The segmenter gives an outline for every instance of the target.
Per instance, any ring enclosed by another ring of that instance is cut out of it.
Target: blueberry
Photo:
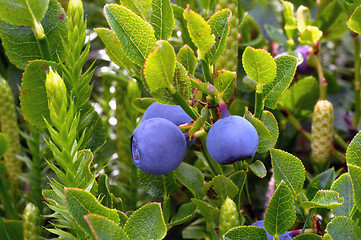
[[[193,119],[178,105],[168,105],[160,104],[156,102],[154,102],[148,107],[143,116],[142,121],[143,122],[146,120],[153,118],[163,118],[168,120],[178,126],[182,124],[190,123]]]
[[[247,159],[253,156],[257,150],[259,141],[258,134],[256,130],[251,123],[242,117],[238,116],[228,116],[230,117],[223,118],[215,122],[209,130],[206,143],[208,151],[210,155],[217,163],[222,164],[230,164],[238,161]]]
[[[134,164],[144,172],[155,175],[160,175],[168,173],[172,171],[180,165],[186,153],[187,149],[186,141],[182,132],[174,123],[162,118],[152,118],[141,123],[134,131],[131,137],[131,150]]]
[[[303,74],[309,74],[313,72],[314,70],[314,68],[308,65],[307,60],[307,58],[312,50],[312,47],[307,45],[304,45],[300,47],[296,49],[295,48],[295,52],[299,53],[301,54],[303,58],[303,62],[297,67],[297,72]]]
[[[279,238],[281,240],[287,240],[292,239],[291,234],[290,236],[289,232],[285,232],[285,233],[280,235]],[[264,220],[260,220],[255,222],[250,226],[255,226],[260,227],[264,229],[265,229],[264,224]],[[273,236],[271,235],[267,232],[266,231],[267,236],[267,240],[273,240]]]
[[[146,120],[153,118],[163,118],[168,120],[178,126],[184,124],[190,123],[193,119],[178,105],[168,105],[160,104],[156,102],[154,102],[148,107],[143,116],[142,121],[143,122]],[[189,147],[193,144],[195,140],[188,141],[188,135],[184,135],[187,141],[187,147]]]

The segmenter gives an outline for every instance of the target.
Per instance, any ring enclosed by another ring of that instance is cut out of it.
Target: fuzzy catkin
[[[18,175],[21,171],[21,163],[17,156],[20,155],[20,148],[19,129],[18,127],[16,110],[13,96],[9,85],[5,79],[0,76],[0,129],[3,134],[7,137],[10,143],[10,146],[4,157],[4,163],[6,167],[10,177],[12,183],[14,184],[18,182]]]
[[[39,210],[36,206],[31,203],[28,203],[25,208],[23,214],[23,230],[24,240],[36,240],[40,238],[39,234],[40,226],[40,215]]]
[[[332,103],[326,100],[319,100],[316,104],[314,108],[312,123],[311,141],[312,159],[315,163],[321,165],[325,164],[328,160],[330,156],[332,144],[333,134],[333,122],[334,118],[333,109]]]
[[[238,0],[219,0],[216,6],[216,11],[227,8],[231,10],[232,14],[229,20],[229,24],[230,30],[228,37],[226,39],[225,49],[219,60],[216,64],[216,70],[225,69],[231,71],[237,71],[238,57]]]
[[[235,202],[228,197],[227,197],[225,201],[222,204],[220,209],[219,226],[219,235],[221,236],[226,233],[226,232],[232,228],[240,225],[239,216]]]

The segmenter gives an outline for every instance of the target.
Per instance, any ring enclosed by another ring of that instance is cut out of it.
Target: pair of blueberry
[[[183,160],[187,150],[187,144],[191,145],[182,132],[177,126],[191,122],[192,118],[184,112],[180,106],[163,105],[156,102],[149,106],[144,115],[141,123],[134,131],[131,138],[131,149],[134,163],[138,168],[147,173],[156,175],[160,175],[168,173],[178,167]],[[229,116],[219,120],[213,124],[208,133],[206,144],[210,155],[218,164],[230,164],[234,162],[252,157],[256,152],[258,145],[258,134],[252,124],[242,117],[238,116]]]

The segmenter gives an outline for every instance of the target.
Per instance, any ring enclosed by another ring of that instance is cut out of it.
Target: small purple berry
[[[134,131],[131,137],[131,150],[134,164],[141,170],[149,174],[158,175],[167,174],[177,168],[184,159],[187,149],[186,141],[182,132],[174,123],[162,118],[152,118],[141,123]]]
[[[308,57],[312,50],[312,47],[307,45],[304,45],[300,47],[296,49],[295,48],[295,52],[299,53],[301,54],[303,58],[303,62],[297,67],[297,72],[303,74],[309,74],[313,72],[314,70],[314,68],[308,65],[307,61],[307,57]]]
[[[206,144],[208,151],[210,155],[217,163],[222,164],[231,164],[238,161],[247,159],[252,157],[255,153],[258,147],[259,139],[257,131],[254,127],[249,121],[242,117],[238,116],[228,116],[230,117],[222,118],[215,122],[208,132]]]

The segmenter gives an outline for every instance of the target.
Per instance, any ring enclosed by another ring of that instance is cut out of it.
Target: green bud
[[[328,161],[331,151],[333,135],[333,122],[334,118],[333,113],[333,106],[329,101],[325,100],[319,100],[316,104],[314,108],[312,124],[311,142],[312,158],[315,163],[319,165],[324,165]]]
[[[219,223],[219,235],[221,236],[225,234],[228,230],[232,228],[240,225],[239,218],[239,214],[237,210],[237,207],[234,201],[228,197],[227,197],[225,201],[223,203],[220,210]]]
[[[141,93],[137,82],[132,80],[131,79],[128,83],[127,88],[127,96],[130,102],[135,98],[141,97]]]
[[[33,28],[33,32],[36,38],[37,39],[41,39],[45,37],[43,26],[40,24],[42,23],[40,23],[34,19],[34,24],[32,30]]]
[[[73,22],[76,22],[83,21],[84,12],[83,5],[81,0],[70,0],[68,6],[67,14],[68,12],[68,17],[73,19]]]
[[[67,95],[67,90],[64,82],[57,72],[53,71],[51,68],[47,74],[46,81],[45,85],[48,98],[48,102],[50,113],[50,117],[54,125],[57,126],[61,125],[66,117],[68,104]]]
[[[12,92],[9,85],[7,81],[0,76],[0,121],[1,131],[8,139],[10,144],[9,148],[5,154],[4,159],[4,163],[9,174],[11,181],[13,184],[18,182],[18,175],[21,171],[21,163],[17,156],[20,155],[20,147],[19,130],[18,126],[17,121],[16,109]]]
[[[237,71],[238,57],[238,20],[238,0],[219,0],[216,6],[216,11],[226,8],[231,10],[232,14],[229,20],[229,24],[230,30],[228,37],[226,39],[225,49],[219,60],[216,64],[216,70],[222,69],[226,69],[232,71]]]
[[[39,233],[40,235],[40,217],[39,210],[36,206],[31,203],[28,203],[25,208],[23,214],[23,230],[24,240],[36,240],[40,238]]]

